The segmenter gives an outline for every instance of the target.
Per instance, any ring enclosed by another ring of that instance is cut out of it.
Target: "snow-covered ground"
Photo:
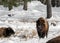
[[[57,8],[57,7],[52,8],[52,13],[53,15],[51,19],[48,19],[49,24],[49,28],[48,37],[43,39],[39,39],[36,31],[36,25],[35,21],[40,17],[44,17],[45,19],[46,15],[46,6],[37,1],[31,1],[33,2],[28,2],[28,10],[26,11],[25,12],[22,8],[24,7],[22,5],[18,7],[14,7],[11,11],[8,11],[8,8],[4,8],[3,6],[0,6],[0,27],[8,27],[9,26],[13,28],[13,29],[16,33],[16,34],[8,38],[0,38],[0,43],[46,43],[46,41],[47,41],[59,35],[60,35],[60,19],[59,21],[60,17],[60,7]],[[54,23],[56,23],[56,26],[54,26],[50,24],[51,22]],[[24,38],[21,36],[25,35],[28,36]],[[7,15],[9,14],[13,15],[10,17]]]

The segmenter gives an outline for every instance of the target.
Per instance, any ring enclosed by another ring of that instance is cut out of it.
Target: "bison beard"
[[[60,36],[57,37],[52,39],[46,42],[47,43],[60,43]]]
[[[1,27],[0,30],[0,37],[8,37],[15,33],[12,29],[11,27],[5,28],[7,27]]]
[[[42,17],[40,18],[36,21],[36,25],[39,38],[44,38],[46,36],[47,38],[48,30],[49,26],[47,20]]]

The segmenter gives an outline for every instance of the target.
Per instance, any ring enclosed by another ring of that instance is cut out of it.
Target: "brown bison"
[[[45,43],[60,43],[60,36],[57,37],[52,39]]]
[[[39,38],[44,38],[46,36],[47,37],[49,26],[48,22],[47,21],[47,20],[42,17],[40,18],[36,21],[36,26]]]
[[[11,27],[1,27],[0,30],[0,37],[8,37],[15,33]]]

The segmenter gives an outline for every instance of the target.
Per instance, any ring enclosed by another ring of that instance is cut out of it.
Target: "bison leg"
[[[39,39],[40,38],[41,38],[42,33],[40,32],[38,32]]]
[[[46,32],[46,39],[48,35],[48,32]]]

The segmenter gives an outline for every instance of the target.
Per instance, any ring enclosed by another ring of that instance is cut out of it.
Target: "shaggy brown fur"
[[[49,26],[47,20],[42,17],[40,18],[36,21],[36,25],[39,38],[44,38],[46,36],[47,37]]]
[[[6,37],[10,36],[15,33],[12,29],[13,28],[7,27],[9,28],[3,27],[1,27],[0,30],[0,37]]]
[[[60,43],[60,36],[59,36],[57,37],[56,37],[52,39],[45,43]]]

